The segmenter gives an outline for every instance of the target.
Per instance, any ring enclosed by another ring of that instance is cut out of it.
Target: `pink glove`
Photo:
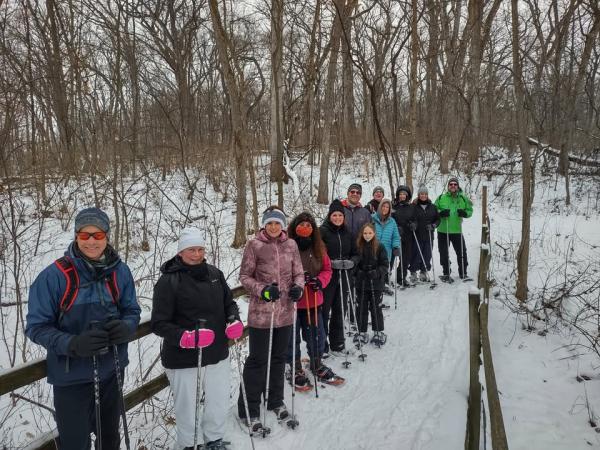
[[[198,347],[201,348],[208,347],[213,343],[215,335],[213,330],[202,328],[198,330]],[[186,349],[191,349],[196,347],[196,332],[194,331],[187,330],[183,332],[180,341],[180,347]]]
[[[233,340],[238,339],[242,336],[244,328],[243,323],[239,320],[237,320],[227,326],[225,330],[225,333],[228,338]]]

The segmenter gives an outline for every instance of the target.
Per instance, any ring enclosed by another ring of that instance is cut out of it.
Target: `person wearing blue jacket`
[[[43,270],[38,276],[30,288],[25,332],[29,339],[47,349],[47,382],[53,385],[55,414],[61,450],[91,449],[90,433],[96,433],[96,420],[94,394],[93,355],[97,361],[99,377],[102,450],[118,450],[120,446],[119,425],[120,402],[116,374],[116,360],[113,349],[116,345],[121,378],[128,363],[127,344],[137,329],[141,311],[137,301],[133,277],[128,267],[108,242],[110,222],[105,212],[97,208],[86,208],[78,213],[75,219],[75,238],[66,251],[65,256]]]
[[[391,216],[392,211],[391,200],[387,199],[382,199],[376,212],[372,216],[373,223],[375,224],[376,234],[378,240],[384,247],[386,251],[388,261],[390,268],[393,263],[393,257],[398,256],[400,249],[400,234],[396,222]],[[388,287],[384,287],[384,293],[390,296],[394,292]],[[386,280],[389,284],[389,275]]]

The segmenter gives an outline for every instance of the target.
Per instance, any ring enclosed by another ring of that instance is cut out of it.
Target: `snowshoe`
[[[380,347],[384,345],[387,341],[387,336],[384,332],[380,331],[376,331],[373,336],[371,340],[371,343],[378,347]]]
[[[323,352],[322,356],[321,354],[321,359],[326,359],[330,357],[330,352]]]
[[[264,437],[271,433],[271,428],[263,426],[262,422],[261,422],[259,417],[250,417],[249,425],[246,418],[239,418],[240,424],[244,430],[247,430],[249,426],[252,434],[260,435]]]
[[[207,450],[228,450],[228,446],[232,444],[231,443],[227,441],[221,440],[223,439],[218,439],[218,440],[207,442],[204,446],[200,447]]]
[[[464,283],[473,281],[473,278],[467,275],[463,275],[465,276],[460,276],[460,277]]]
[[[339,357],[344,357],[347,355],[351,355],[355,354],[356,350],[357,349],[351,348],[341,348],[343,349],[335,350],[331,350],[330,353],[332,356]]]
[[[363,332],[359,333],[356,333],[354,336],[353,341],[357,348],[362,345],[367,344],[369,341],[369,337],[367,332]]]
[[[407,288],[410,288],[415,287],[415,284],[410,282],[410,280],[408,279],[404,279],[400,284],[401,288],[399,289],[403,290]]]
[[[305,392],[309,391],[314,387],[310,381],[306,376],[302,368],[297,368],[296,373],[294,379],[294,388],[296,392]],[[291,385],[291,375],[286,374],[286,377]]]
[[[322,366],[316,371],[317,380],[322,383],[337,386],[343,384],[345,381],[345,379],[337,375],[328,367],[324,365],[320,365]]]
[[[442,282],[449,283],[453,283],[454,281],[454,279],[449,275],[442,275],[439,277]]]
[[[417,272],[415,271],[413,271],[408,278],[408,282],[412,284],[414,284],[416,283],[418,279]]]
[[[277,407],[272,410],[274,413],[276,417],[278,422],[284,421],[290,417],[290,415],[284,403],[281,406]]]
[[[420,271],[419,276],[419,281],[423,282],[427,282],[430,281],[428,275],[426,271]]]

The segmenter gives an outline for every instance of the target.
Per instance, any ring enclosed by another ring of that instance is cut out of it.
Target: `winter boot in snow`
[[[345,379],[337,375],[328,367],[324,365],[320,365],[316,372],[317,380],[322,383],[333,385],[340,385],[344,383]]]
[[[204,449],[211,450],[227,450],[228,448],[229,443],[221,439],[217,439],[219,440],[211,441],[205,444]]]
[[[443,275],[439,277],[442,282],[449,283],[453,283],[454,281],[454,279],[449,275]]]
[[[419,274],[419,279],[421,282],[425,282],[429,281],[429,278],[427,272],[423,270],[421,270]]]
[[[387,285],[385,285],[383,289],[383,293],[386,295],[394,295],[394,291]]]
[[[356,346],[358,347],[361,345],[367,344],[369,341],[369,336],[367,332],[362,332],[354,335],[353,341]]]
[[[411,273],[409,277],[408,278],[409,283],[413,284],[417,282],[418,278],[417,276],[417,272],[415,271],[411,271]]]
[[[272,409],[278,421],[281,421],[286,419],[289,417],[289,413],[284,403],[280,406]]]
[[[371,340],[371,343],[378,347],[380,347],[384,345],[387,341],[387,336],[384,332],[380,331],[375,331],[373,336]]]
[[[294,385],[295,391],[300,392],[305,392],[311,390],[313,387],[309,379],[305,374],[301,366],[296,366],[296,372],[294,378]]]

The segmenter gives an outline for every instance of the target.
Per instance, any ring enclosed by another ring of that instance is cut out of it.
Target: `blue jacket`
[[[387,220],[383,223],[378,213],[375,213],[371,216],[375,225],[377,239],[385,248],[389,262],[392,258],[392,248],[400,248],[400,236],[396,222],[390,215]]]
[[[60,319],[60,301],[66,289],[66,278],[54,262],[40,273],[30,288],[25,334],[34,342],[47,349],[47,383],[59,386],[86,383],[93,381],[92,366],[92,357],[68,357],[68,344],[72,337],[88,329],[91,321],[105,321],[111,316],[120,318],[130,325],[132,332],[136,330],[140,319],[140,308],[137,302],[133,277],[127,265],[123,263],[113,250],[113,261],[97,276],[95,270],[84,260],[75,256],[72,243],[64,254],[73,261],[80,279],[78,294],[72,306]],[[98,357],[100,379],[104,380],[114,374],[114,352],[110,351]],[[113,303],[106,277],[116,271],[119,294],[119,307]],[[128,364],[127,343],[118,346],[120,364],[122,369]]]

